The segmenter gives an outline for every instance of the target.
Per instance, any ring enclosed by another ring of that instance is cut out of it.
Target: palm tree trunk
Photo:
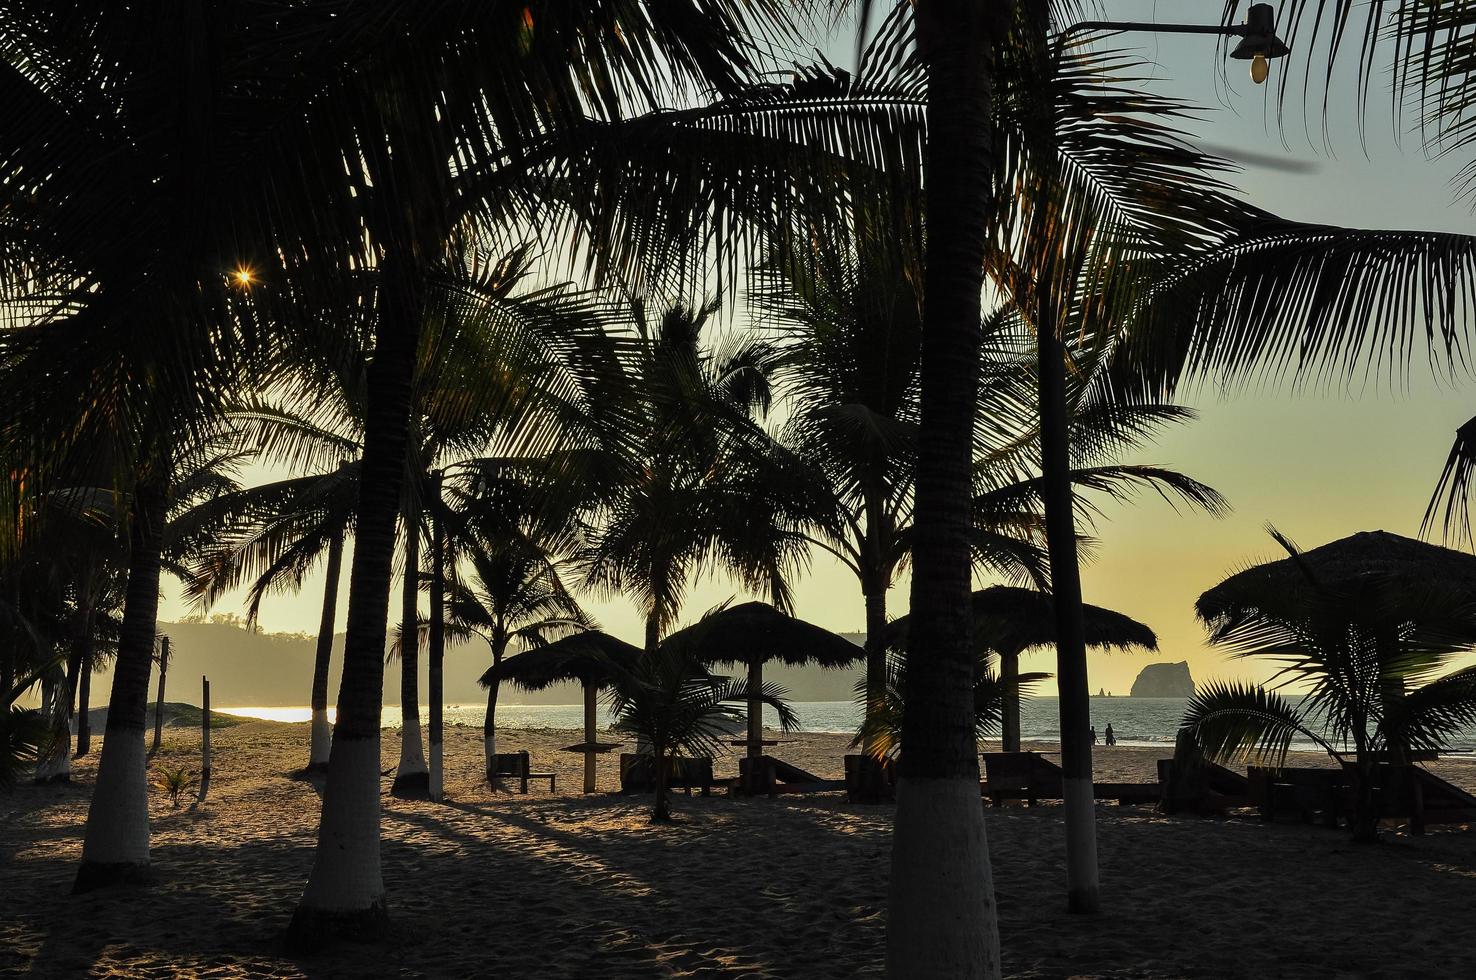
[[[91,730],[90,725],[90,692],[92,668],[92,640],[90,631],[76,641],[82,648],[77,694],[77,739],[76,756],[80,758],[90,751]]]
[[[1000,651],[1001,678],[1003,693],[1002,722],[1002,749],[1006,752],[1021,752],[1019,673],[1019,651]]]
[[[584,716],[584,739],[586,746],[584,757],[584,773],[583,792],[590,793],[595,792],[596,780],[596,764],[597,754],[593,748],[596,738],[596,705],[597,689],[594,684],[586,681],[583,686]]]
[[[653,754],[655,773],[655,786],[652,822],[669,822],[671,818],[669,806],[668,775],[668,767],[674,767],[674,760],[668,760],[665,750],[658,747]]]
[[[430,502],[432,525],[432,576],[430,584],[430,598],[428,648],[429,671],[428,682],[430,703],[429,736],[429,797],[439,803],[444,795],[443,750],[443,677],[442,673],[444,650],[444,530],[440,512],[441,500],[440,477],[437,473],[430,483]]]
[[[973,704],[975,660],[971,647],[971,447],[977,396],[983,259],[990,219],[990,60],[1001,5],[982,0],[944,5],[941,0],[918,0],[918,42],[929,68],[927,119],[925,318],[920,370],[920,401],[909,659],[889,891],[886,963],[890,978],[992,978],[1001,976],[997,918],[979,785]]]
[[[501,680],[494,678],[488,686],[487,710],[484,720],[484,757],[486,777],[489,786],[495,791],[496,787],[492,777],[494,758],[496,754],[496,725],[495,716]],[[499,665],[503,656],[503,641],[499,640],[493,650],[493,667]]]
[[[1100,907],[1097,864],[1089,694],[1081,592],[1070,476],[1067,406],[1065,388],[1065,352],[1057,334],[1052,302],[1042,302],[1037,319],[1037,335],[1043,491],[1057,641],[1057,668],[1065,817],[1067,841],[1068,908],[1075,913],[1095,913]]]
[[[655,652],[660,644],[661,634],[658,614],[654,611],[648,614],[645,625],[644,652],[649,655]]]
[[[147,756],[151,759],[159,750],[161,744],[165,698],[165,693],[169,655],[169,637],[162,637],[159,664],[160,669],[154,722],[153,740]]]
[[[130,552],[124,611],[101,755],[85,832],[82,859],[72,892],[83,893],[118,882],[147,880],[149,869],[149,835],[147,769],[144,740],[148,686],[153,658],[164,526],[167,509],[167,480],[155,471],[138,480],[130,510]]]
[[[401,264],[395,255],[381,267],[380,314],[375,355],[368,371],[364,443],[347,616],[344,663],[313,868],[286,935],[290,947],[316,949],[336,936],[381,937],[387,925],[380,847],[380,724],[383,690],[383,666],[396,525],[404,479],[414,370],[420,325],[421,272]]]
[[[408,798],[429,798],[429,774],[422,743],[418,700],[418,578],[420,562],[418,509],[407,504],[404,522],[405,534],[405,576],[402,583],[402,606],[400,656],[401,672],[401,753],[391,791],[396,796]]]
[[[887,596],[885,587],[872,582],[865,593],[866,651],[866,669],[867,713],[869,718],[884,705],[887,680],[887,660],[884,634],[887,623]],[[872,737],[868,736],[863,746],[863,754],[870,756]]]
[[[327,562],[325,591],[315,654],[311,699],[312,712],[309,772],[318,772],[327,769],[332,732],[327,709],[328,688],[343,549],[343,534],[341,530],[330,539]]]

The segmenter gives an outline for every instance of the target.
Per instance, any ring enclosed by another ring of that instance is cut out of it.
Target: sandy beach
[[[706,977],[843,978],[881,975],[891,807],[848,805],[840,793],[778,800],[677,797],[675,825],[650,826],[647,798],[578,794],[581,758],[557,750],[579,739],[573,731],[506,731],[499,738],[504,751],[522,748],[558,772],[558,793],[493,794],[480,782],[480,731],[458,726],[448,731],[447,805],[384,799],[384,867],[393,931],[380,945],[338,947],[312,958],[290,958],[278,942],[310,867],[319,800],[312,784],[287,778],[305,757],[306,726],[255,722],[216,731],[213,790],[203,810],[172,809],[161,792],[152,798],[154,882],[152,888],[69,897],[97,754],[79,762],[71,786],[25,787],[0,799],[0,974],[38,977]],[[1455,922],[1476,904],[1476,834],[1455,827],[1416,838],[1395,830],[1378,847],[1354,847],[1344,832],[1241,818],[1166,818],[1145,807],[1100,806],[1099,839],[1105,913],[1086,919],[1064,913],[1061,809],[1052,805],[987,810],[1006,974],[1015,977],[1476,977],[1476,949]],[[776,753],[823,776],[839,776],[847,739],[834,735],[788,735]],[[1151,779],[1159,749],[1118,748],[1096,752],[1099,780]],[[198,766],[197,733],[175,728],[155,765]],[[1476,789],[1476,761],[1461,759],[1435,765],[1446,778]],[[617,785],[616,759],[607,755],[599,768],[601,791]],[[383,769],[396,758],[397,734],[386,733]]]

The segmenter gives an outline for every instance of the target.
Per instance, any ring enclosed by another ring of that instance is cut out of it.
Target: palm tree
[[[1293,738],[1300,736],[1327,750],[1354,778],[1356,806],[1351,825],[1356,840],[1377,840],[1379,816],[1375,774],[1381,761],[1407,767],[1417,751],[1443,748],[1450,737],[1476,721],[1476,667],[1451,668],[1476,642],[1476,558],[1382,532],[1365,532],[1304,553],[1275,530],[1271,532],[1290,558],[1237,573],[1201,596],[1195,609],[1209,629],[1211,642],[1229,650],[1236,657],[1262,658],[1279,666],[1270,687],[1231,681],[1208,684],[1190,701],[1181,729],[1180,748],[1216,762],[1254,757],[1282,765]],[[1296,701],[1279,693],[1289,687],[1302,694]]]
[[[11,178],[5,189],[9,246],[2,280],[11,328],[1,354],[8,392],[5,432],[26,469],[26,492],[42,493],[100,457],[117,471],[111,485],[126,493],[129,569],[108,724],[76,887],[79,891],[148,874],[148,837],[143,732],[165,522],[177,447],[198,442],[223,393],[258,355],[273,349],[256,324],[241,318],[225,277],[248,253],[298,255],[286,239],[263,248],[262,201],[280,217],[293,211],[286,194],[269,193],[265,184],[302,174],[271,149],[282,134],[274,125],[301,107],[291,90],[301,85],[304,52],[281,48],[263,61],[263,41],[281,39],[278,11],[197,7],[165,13],[133,4],[57,8],[18,0],[0,7],[7,42],[0,71],[4,118],[0,157]],[[305,23],[297,39],[320,51]]]
[[[598,628],[568,592],[550,555],[532,539],[496,534],[478,537],[460,550],[459,557],[467,564],[467,574],[445,580],[447,628],[455,635],[478,635],[487,643],[493,663],[481,680],[489,692],[484,723],[484,753],[488,774],[496,751],[496,709],[500,680],[497,672],[510,648],[534,649],[563,634]]]
[[[767,591],[779,607],[788,607],[787,572],[801,560],[803,543],[798,527],[812,514],[804,473],[757,424],[754,417],[768,408],[773,351],[763,342],[728,343],[714,350],[703,347],[703,331],[716,310],[715,303],[697,310],[674,306],[653,327],[638,303],[635,316],[639,336],[622,388],[612,394],[621,428],[607,436],[600,447],[577,454],[578,463],[593,491],[590,543],[577,557],[588,587],[636,595],[645,620],[645,650],[653,652],[678,614],[692,576],[710,566],[720,566],[737,575],[748,588]]]
[[[976,742],[999,736],[1006,730],[1007,719],[1012,703],[1018,713],[1018,704],[1035,685],[1050,680],[1051,674],[1041,672],[1018,673],[1008,678],[996,673],[986,652],[978,658],[973,689],[974,719],[974,737]],[[886,685],[879,708],[867,716],[852,744],[879,760],[897,760],[901,754],[902,721],[905,715],[906,656],[894,656],[889,659]],[[869,704],[869,696],[864,684],[857,684],[857,699]]]
[[[733,724],[743,720],[743,705],[756,702],[776,710],[782,730],[791,731],[798,722],[781,688],[770,683],[755,691],[746,683],[708,673],[695,653],[702,639],[695,633],[687,633],[680,641],[663,643],[655,652],[647,651],[629,671],[619,672],[609,701],[616,718],[616,728],[636,735],[655,770],[655,796],[651,822],[671,821],[668,799],[668,778],[680,754],[710,756],[718,750]]]
[[[811,254],[766,266],[757,300],[782,331],[780,382],[793,407],[782,437],[795,456],[820,471],[815,478],[833,497],[825,512],[834,521],[808,536],[811,543],[831,553],[857,576],[865,598],[870,686],[878,698],[886,685],[887,594],[907,557],[912,534],[920,306],[909,262],[894,233],[864,232],[854,236],[830,236],[805,243]],[[1009,578],[1046,582],[1045,560],[1040,551],[1042,486],[1036,462],[1039,428],[1029,410],[1036,368],[1018,355],[1020,324],[1005,311],[989,317],[984,327],[979,405],[974,436],[975,478],[973,549],[977,569]],[[1166,424],[1194,417],[1175,406],[1113,404],[1091,396],[1101,361],[1084,365],[1071,395],[1071,482],[1078,488],[1117,497],[1143,487],[1217,514],[1225,506],[1214,491],[1167,468],[1117,465],[1113,460]],[[864,227],[903,224],[900,208],[892,221],[857,220]],[[1084,349],[1090,338],[1077,338],[1072,349]]]
[[[1019,673],[1019,657],[1030,648],[1055,644],[1057,621],[1053,598],[1049,593],[1007,586],[994,586],[973,592],[970,603],[974,629],[973,638],[980,661],[980,675],[989,669],[989,657],[998,656],[1000,663],[998,683],[1003,694],[1000,722],[1003,751],[1020,751],[1019,686],[1026,683]],[[1151,628],[1118,612],[1089,604],[1083,606],[1085,639],[1089,647],[1156,650],[1157,638]],[[886,644],[893,651],[905,651],[911,616],[901,617],[888,625]],[[891,673],[895,681],[896,666],[905,662],[905,656],[896,656]],[[981,693],[976,688],[976,704]],[[994,697],[993,687],[987,692]]]
[[[529,289],[533,257],[525,246],[496,255],[460,243],[431,283],[415,389],[414,437],[399,528],[405,557],[400,636],[418,634],[419,545],[428,513],[418,495],[428,494],[434,472],[445,472],[453,485],[471,486],[507,460],[483,455],[497,450],[528,455],[530,430],[546,441],[566,429],[581,427],[580,390],[598,382],[603,342],[597,296],[566,284]],[[239,443],[278,467],[319,469],[319,475],[291,477],[242,490],[211,505],[228,530],[196,563],[192,593],[203,606],[247,582],[248,618],[254,619],[266,594],[299,588],[304,576],[326,553],[328,572],[313,678],[314,731],[309,770],[328,762],[327,681],[344,538],[353,531],[362,465],[368,355],[363,346],[345,345],[337,365],[301,387],[280,386],[266,397],[240,400],[227,414]],[[417,643],[406,658],[398,638],[390,651],[401,658],[402,751],[395,792],[423,796],[429,774],[420,740]]]

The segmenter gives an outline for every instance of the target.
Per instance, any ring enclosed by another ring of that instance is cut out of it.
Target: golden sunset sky
[[[1107,505],[1094,560],[1084,571],[1085,598],[1150,623],[1161,639],[1159,654],[1092,656],[1091,687],[1124,693],[1141,666],[1154,660],[1188,660],[1197,680],[1216,675],[1267,676],[1268,671],[1207,649],[1192,607],[1196,597],[1228,573],[1279,554],[1262,527],[1269,521],[1307,548],[1361,530],[1379,529],[1414,536],[1457,426],[1476,412],[1476,387],[1468,377],[1442,381],[1417,362],[1402,383],[1380,375],[1354,385],[1295,394],[1284,388],[1200,389],[1184,400],[1200,412],[1199,421],[1171,431],[1137,459],[1175,467],[1225,493],[1235,510],[1224,521],[1173,509],[1153,496],[1129,506]],[[1309,109],[1310,135],[1295,109],[1283,129],[1276,123],[1273,85],[1254,87],[1238,62],[1222,77],[1212,38],[1127,36],[1116,43],[1142,54],[1151,90],[1197,103],[1204,110],[1193,126],[1205,142],[1246,162],[1236,182],[1249,202],[1290,218],[1348,226],[1471,231],[1476,222],[1449,182],[1461,160],[1427,160],[1409,135],[1397,146],[1387,92],[1376,82],[1364,146],[1355,125],[1353,75],[1338,76],[1329,120],[1334,153],[1323,148],[1319,109]],[[864,621],[858,583],[828,557],[817,552],[809,573],[796,583],[798,615],[836,631],[860,631]],[[300,595],[268,600],[260,618],[267,631],[316,631],[322,590],[321,576],[309,579]],[[1217,1],[1188,3],[1110,2],[1106,13],[1123,18],[1215,22],[1221,8]],[[629,600],[591,599],[586,605],[606,629],[636,643],[642,635],[640,616]],[[695,583],[684,613],[687,620],[738,592],[732,581],[716,578]],[[850,64],[854,40],[841,36],[821,45],[836,63]],[[170,581],[160,619],[173,620],[189,612]],[[892,615],[907,611],[906,580],[892,593]],[[1026,669],[1051,670],[1051,653],[1039,652],[1027,659]],[[240,598],[230,597],[213,610],[240,612]]]

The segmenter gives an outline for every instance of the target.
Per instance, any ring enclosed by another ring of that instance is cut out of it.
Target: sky
[[[1160,651],[1150,655],[1090,655],[1090,687],[1124,694],[1140,668],[1151,661],[1187,660],[1197,681],[1216,676],[1265,678],[1270,671],[1209,649],[1192,609],[1195,598],[1230,573],[1279,554],[1263,527],[1269,522],[1307,549],[1361,530],[1381,529],[1414,537],[1457,426],[1476,413],[1476,383],[1441,381],[1417,366],[1402,386],[1377,381],[1355,388],[1314,391],[1201,389],[1182,400],[1200,413],[1197,421],[1170,431],[1132,460],[1172,466],[1220,490],[1235,509],[1224,520],[1182,511],[1150,497],[1126,506],[1106,504],[1091,563],[1082,570],[1085,599],[1143,620],[1158,632]],[[1335,76],[1328,121],[1333,152],[1326,151],[1316,110],[1310,133],[1302,128],[1298,110],[1282,129],[1275,119],[1273,84],[1256,88],[1236,62],[1223,73],[1214,38],[1126,35],[1111,43],[1144,56],[1148,89],[1196,104],[1202,110],[1191,127],[1205,143],[1246,161],[1235,182],[1245,200],[1288,218],[1353,227],[1472,231],[1473,216],[1451,188],[1457,160],[1427,160],[1411,136],[1398,141],[1382,87],[1368,112],[1366,138],[1359,141],[1351,71]],[[860,631],[865,620],[859,586],[849,572],[819,552],[795,586],[797,615],[835,631]],[[317,627],[323,585],[321,573],[308,578],[300,595],[268,599],[260,622],[266,631],[313,632]],[[1108,18],[1216,23],[1220,0],[1178,3],[1116,0],[1102,4]],[[632,602],[618,598],[587,598],[585,605],[607,630],[639,644],[642,618]],[[717,576],[692,585],[684,612],[684,622],[742,591],[734,582]],[[816,41],[837,65],[853,61],[854,40],[843,36]],[[172,582],[167,585],[160,618],[172,621],[190,612]],[[906,612],[908,584],[904,578],[890,594],[893,616]],[[1050,670],[1053,652],[1039,651],[1026,657],[1025,669]],[[228,596],[213,611],[240,612],[239,596]]]

